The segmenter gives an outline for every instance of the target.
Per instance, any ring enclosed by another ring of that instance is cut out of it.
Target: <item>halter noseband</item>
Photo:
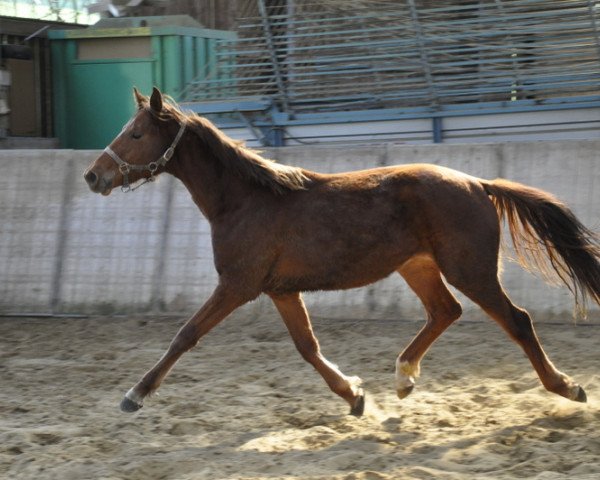
[[[123,177],[123,183],[120,189],[124,192],[132,191],[138,188],[143,184],[154,181],[156,173],[159,167],[164,167],[172,157],[176,147],[185,132],[186,127],[186,123],[182,122],[175,138],[169,147],[165,151],[162,156],[158,159],[142,165],[131,164],[121,159],[109,146],[105,147],[104,151],[117,163],[119,170]],[[130,171],[144,171],[147,170],[150,172],[150,176],[141,184],[133,188],[130,185],[128,175]]]

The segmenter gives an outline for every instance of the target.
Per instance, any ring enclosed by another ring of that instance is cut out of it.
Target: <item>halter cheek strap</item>
[[[105,147],[104,152],[106,153],[117,163],[119,170],[123,177],[123,183],[120,189],[124,192],[132,191],[138,188],[143,184],[154,181],[157,170],[167,164],[174,154],[175,149],[184,134],[186,127],[186,123],[185,122],[180,125],[180,128],[175,138],[169,147],[165,151],[161,157],[155,161],[140,165],[136,164],[131,164],[120,158],[118,154],[113,151],[109,146]],[[130,185],[128,177],[129,172],[134,171],[146,171],[146,170],[150,172],[150,176],[143,182],[139,185],[133,188]]]

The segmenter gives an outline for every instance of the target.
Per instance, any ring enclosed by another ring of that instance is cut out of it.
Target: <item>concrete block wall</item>
[[[81,176],[85,168],[100,152],[92,151],[49,150],[0,151],[0,303],[0,313],[85,313],[116,314],[152,312],[188,313],[198,308],[210,294],[216,282],[208,223],[202,217],[185,189],[177,180],[165,175],[156,183],[127,194],[115,191],[107,198],[90,193]],[[504,177],[549,191],[567,203],[582,221],[597,232],[600,228],[600,141],[544,141],[500,144],[430,145],[419,146],[394,144],[339,146],[305,146],[267,150],[262,154],[281,162],[323,172],[338,172],[405,163],[433,163],[457,169],[482,178]],[[423,317],[423,312],[419,302],[400,277],[395,275],[373,285],[348,291],[308,293],[305,298],[312,315],[330,318],[371,318],[394,319]],[[553,288],[506,260],[502,282],[515,302],[534,313],[537,321],[572,321],[573,299],[565,288]],[[244,308],[248,314],[257,315],[272,311],[267,299],[261,299]],[[481,318],[480,309],[459,294],[466,316]],[[589,321],[600,322],[600,309],[591,305]]]

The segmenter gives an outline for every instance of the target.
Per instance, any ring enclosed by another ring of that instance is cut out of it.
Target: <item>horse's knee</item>
[[[198,334],[197,330],[194,326],[186,325],[180,330],[172,341],[170,345],[169,350],[179,352],[184,352],[189,350],[196,346],[199,340],[200,335]]]

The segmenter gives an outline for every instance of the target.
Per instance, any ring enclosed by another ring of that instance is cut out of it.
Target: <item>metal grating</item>
[[[246,16],[238,20],[238,40],[221,44],[216,62],[212,65],[208,80],[198,80],[191,83],[183,94],[184,102],[203,102],[214,100],[238,101],[243,98],[269,97],[280,111],[293,114],[381,109],[426,107],[432,111],[447,107],[459,110],[477,104],[495,102],[539,104],[558,101],[576,104],[598,99],[600,92],[600,5],[593,1],[539,0],[492,0],[443,2],[408,0],[404,1],[258,0],[245,3],[240,10]]]

